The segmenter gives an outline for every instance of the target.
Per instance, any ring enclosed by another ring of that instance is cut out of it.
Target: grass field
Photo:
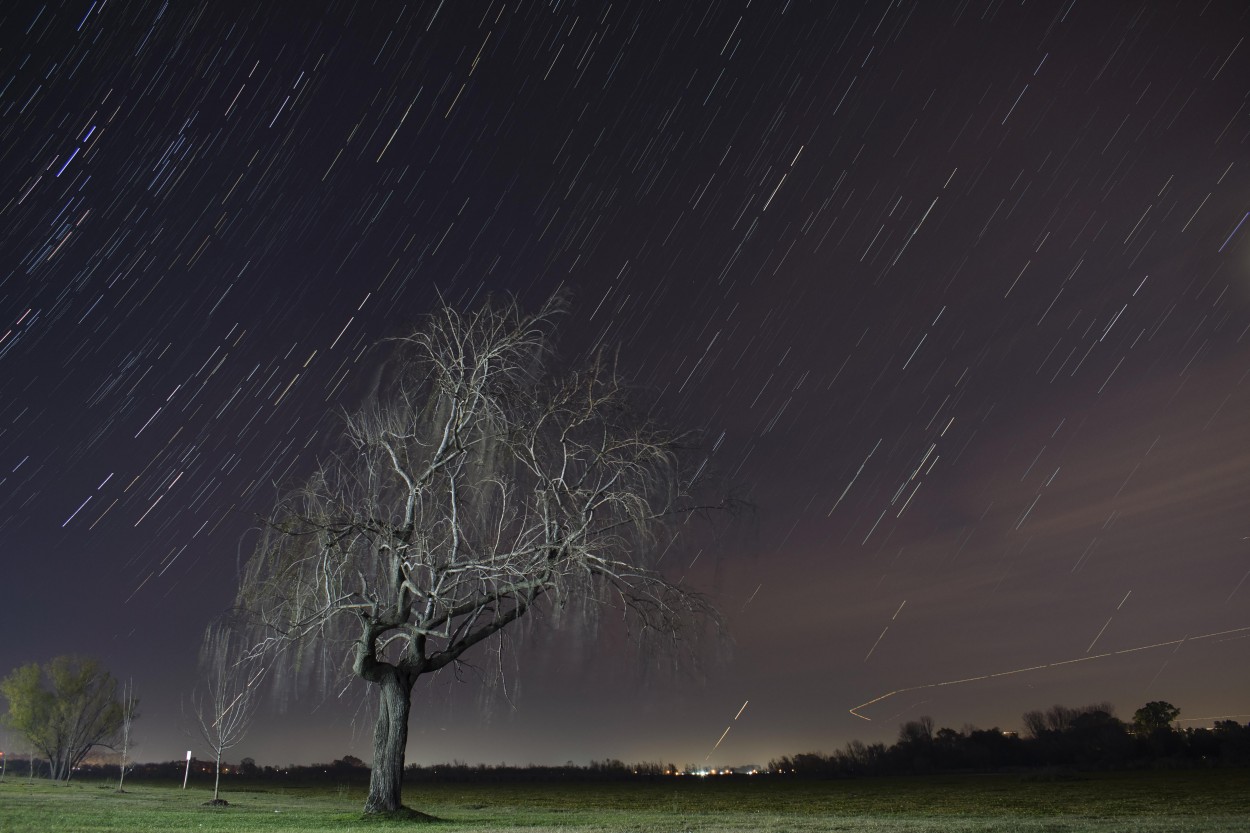
[[[1075,780],[1039,780],[1006,775],[887,778],[829,782],[803,782],[771,778],[683,779],[653,783],[577,784],[410,785],[405,792],[405,802],[443,820],[433,825],[361,819],[362,789],[329,787],[224,789],[229,808],[203,807],[211,792],[138,782],[119,795],[111,783],[83,782],[57,786],[10,777],[0,783],[0,833],[59,831],[66,833],[133,833],[164,831],[299,833],[345,833],[419,827],[452,833],[659,831],[665,833],[684,831],[804,831],[869,831],[873,833],[1041,831],[1191,831],[1201,833],[1250,830],[1250,770],[1098,774]]]

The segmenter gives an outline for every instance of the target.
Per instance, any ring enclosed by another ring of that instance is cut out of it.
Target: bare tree
[[[117,792],[123,792],[124,779],[129,767],[132,763],[130,759],[130,753],[133,746],[132,739],[132,729],[134,720],[138,717],[138,700],[134,695],[133,678],[129,678],[123,688],[122,697],[122,716],[120,730],[120,754],[119,781]]]
[[[536,314],[524,314],[515,303],[488,303],[470,315],[443,306],[412,334],[396,342],[394,356],[380,367],[365,404],[346,418],[343,448],[279,503],[245,569],[238,602],[264,625],[270,638],[296,648],[286,653],[302,663],[344,664],[379,692],[367,813],[399,811],[412,690],[418,678],[456,664],[464,653],[537,610],[550,615],[573,607],[592,617],[612,608],[624,615],[634,634],[676,641],[687,624],[720,622],[708,602],[658,571],[659,559],[696,508],[691,488],[700,460],[692,459],[684,435],[667,430],[631,407],[629,392],[609,355],[601,351],[571,373],[553,370],[552,331],[562,303],[555,298]]]
[[[1059,703],[1044,711],[1034,710],[1024,713],[1022,719],[1027,736],[1035,739],[1043,737],[1048,733],[1061,733],[1069,730],[1074,722],[1079,716],[1101,712],[1110,715],[1114,715],[1114,705],[1106,701],[1081,707],[1068,707]]]
[[[1023,714],[1022,719],[1027,737],[1038,739],[1044,736],[1047,731],[1047,721],[1045,713],[1039,710],[1032,710]]]
[[[918,720],[906,722],[900,726],[899,743],[928,744],[933,741],[934,733],[934,722],[931,716],[921,716]]]
[[[224,751],[236,746],[246,734],[259,702],[258,691],[265,672],[262,656],[251,653],[238,634],[226,626],[214,625],[206,629],[200,659],[204,674],[202,685],[191,694],[192,707],[200,734],[214,756],[215,776],[212,804],[223,803],[219,796],[221,762]]]

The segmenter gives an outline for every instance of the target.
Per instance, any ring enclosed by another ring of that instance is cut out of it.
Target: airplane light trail
[[[742,705],[729,725],[725,730],[704,759],[705,761],[709,760],[711,756],[721,744],[730,731],[733,725],[733,721],[737,721],[744,711],[749,703],[749,698]]]
[[[897,689],[886,693],[847,710],[853,715],[870,723],[873,719],[859,713],[860,710],[885,700],[897,694],[925,689],[950,686],[1048,669],[1083,662],[1170,646],[1178,646],[1187,641],[1194,641],[1250,631],[1250,626],[1189,637],[1093,655],[1080,657],[1038,665],[954,680],[931,683]]]

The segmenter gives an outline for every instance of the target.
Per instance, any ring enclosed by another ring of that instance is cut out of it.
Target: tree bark
[[[411,699],[412,683],[400,668],[387,667],[379,676],[379,706],[375,729],[372,767],[369,792],[365,805],[365,813],[380,813],[397,811],[402,808],[402,783]]]
[[[51,761],[50,769],[50,773],[53,783],[68,783],[69,779],[69,767],[65,755],[59,755]]]

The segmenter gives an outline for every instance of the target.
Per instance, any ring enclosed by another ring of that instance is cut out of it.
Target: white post
[[[189,777],[189,771],[192,755],[192,753],[189,749],[186,754],[186,770],[184,774],[184,780],[183,789],[185,790],[187,786],[187,782]]]

